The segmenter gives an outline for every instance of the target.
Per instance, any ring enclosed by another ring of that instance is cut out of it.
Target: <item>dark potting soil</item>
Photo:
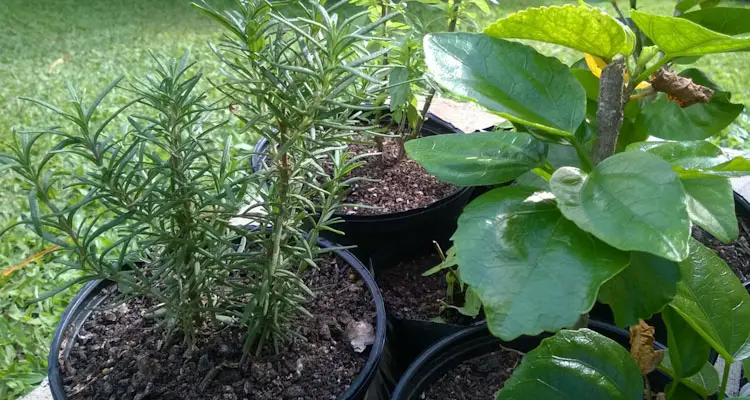
[[[366,361],[368,351],[356,354],[343,336],[344,329],[352,319],[375,324],[375,310],[371,296],[361,280],[351,280],[353,272],[343,261],[331,257],[320,262],[321,270],[310,270],[304,281],[318,295],[305,307],[314,315],[312,319],[301,317],[294,321],[293,328],[306,338],[290,344],[278,354],[253,357],[244,365],[240,365],[244,333],[242,329],[207,326],[198,334],[197,349],[188,356],[180,338],[166,343],[163,329],[155,321],[141,317],[141,312],[152,304],[139,298],[108,310],[93,312],[74,342],[69,358],[60,362],[65,390],[70,399],[300,399],[313,400],[338,398],[350,385]],[[103,306],[114,303],[108,299]]]
[[[363,177],[378,180],[374,182],[361,181],[353,185],[346,199],[346,203],[361,204],[378,208],[349,207],[343,211],[348,215],[377,215],[411,210],[427,206],[448,196],[456,191],[457,187],[451,184],[440,181],[425,171],[418,163],[406,157],[401,160],[397,160],[399,148],[398,144],[392,140],[385,140],[384,147],[385,162],[382,155],[370,156],[363,160],[365,164],[357,168],[352,172],[352,176]],[[355,155],[377,152],[376,148],[353,143],[348,149]]]
[[[694,226],[692,233],[695,238],[706,246],[710,248],[726,262],[743,283],[747,282],[750,278],[750,230],[750,222],[737,214],[739,225],[739,237],[734,241],[727,244],[723,243],[708,233],[699,228]]]
[[[375,278],[381,290],[388,312],[397,318],[419,320],[431,320],[440,316],[445,322],[462,325],[468,324],[472,322],[470,318],[462,315],[454,309],[444,308],[443,303],[446,298],[447,285],[444,273],[440,272],[426,277],[421,274],[440,263],[440,259],[435,253],[397,264],[377,271]]]
[[[496,394],[510,377],[522,358],[520,354],[502,348],[496,351],[464,362],[452,369],[428,388],[421,398],[427,400],[488,400],[495,399]]]

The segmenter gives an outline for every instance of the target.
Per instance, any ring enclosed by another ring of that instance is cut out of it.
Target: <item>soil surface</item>
[[[420,398],[428,400],[494,400],[496,394],[510,377],[522,358],[518,353],[501,348],[497,351],[464,362],[452,369],[445,375],[434,383]]]
[[[245,365],[241,365],[243,329],[206,326],[198,335],[197,349],[188,355],[181,339],[165,341],[164,330],[153,320],[141,317],[141,312],[151,305],[147,300],[138,298],[110,309],[93,312],[74,342],[69,358],[61,362],[64,388],[70,399],[238,399],[335,399],[345,391],[363,367],[369,352],[355,353],[343,336],[345,327],[353,320],[368,322],[374,326],[376,312],[369,292],[361,280],[351,281],[353,271],[342,261],[332,257],[319,263],[322,269],[310,271],[304,280],[317,295],[305,308],[315,316],[311,319],[301,317],[292,323],[293,329],[305,337],[281,349],[280,354],[251,357]],[[112,304],[114,300],[106,299],[103,305]]]
[[[750,230],[750,222],[738,214],[737,217],[739,224],[739,237],[734,241],[726,245],[708,233],[697,227],[693,226],[693,236],[699,241],[710,248],[726,262],[743,283],[750,281]]]
[[[442,182],[428,173],[417,163],[411,159],[405,158],[397,162],[399,145],[393,140],[385,140],[384,147],[385,163],[381,155],[370,156],[363,160],[365,164],[357,168],[352,172],[352,176],[363,177],[378,180],[374,182],[361,181],[353,185],[345,201],[349,203],[371,206],[376,208],[352,207],[343,210],[347,215],[377,215],[405,211],[427,206],[448,196],[458,190],[456,186],[448,183]],[[355,144],[351,144],[348,149],[355,155],[378,152],[374,147]]]
[[[440,263],[440,259],[435,253],[408,261],[402,262],[394,266],[378,270],[375,277],[384,299],[388,312],[397,318],[419,320],[430,320],[440,316],[445,322],[463,325],[473,322],[470,318],[462,315],[454,309],[442,307],[446,297],[447,284],[444,272],[440,272],[426,277],[421,274]],[[456,299],[457,302],[463,299]]]

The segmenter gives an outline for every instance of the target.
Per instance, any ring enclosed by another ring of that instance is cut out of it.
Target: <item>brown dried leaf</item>
[[[653,88],[657,91],[666,93],[669,99],[677,103],[683,108],[699,103],[709,103],[714,93],[712,89],[694,83],[691,78],[682,77],[673,72],[663,69],[658,70],[652,77],[651,82]]]
[[[636,361],[641,371],[645,375],[655,370],[664,357],[664,350],[654,350],[654,340],[655,328],[649,325],[644,320],[639,320],[639,325],[630,326],[630,347],[631,354]]]

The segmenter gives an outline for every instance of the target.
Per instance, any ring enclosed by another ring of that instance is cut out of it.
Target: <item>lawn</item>
[[[70,82],[84,98],[90,99],[118,75],[126,75],[126,81],[144,75],[150,67],[149,51],[177,57],[187,50],[207,75],[216,75],[219,66],[205,42],[218,40],[220,33],[215,24],[190,8],[187,0],[118,0],[98,1],[76,0],[3,0],[0,5],[0,146],[13,140],[13,133],[29,128],[52,126],[61,122],[49,114],[18,99],[21,95],[38,98],[64,107],[67,97],[66,82]],[[15,398],[28,390],[45,375],[48,345],[58,319],[74,291],[29,306],[27,302],[65,281],[71,274],[60,275],[61,265],[42,259],[28,264],[11,273],[0,273],[0,313],[4,316],[0,326],[0,399]],[[750,105],[750,72],[745,67],[750,64],[750,53],[730,53],[700,60],[699,64],[724,88],[735,92],[734,100]],[[43,250],[45,245],[21,229],[16,229],[0,238],[0,272]],[[1,199],[0,228],[16,221],[25,210],[26,191],[12,175],[0,174]],[[501,0],[482,24],[522,7],[564,2],[533,0]],[[574,52],[554,46],[537,46],[544,52],[570,62],[579,57]],[[642,10],[668,14],[674,0],[648,0]],[[113,109],[126,101],[125,93],[121,90],[105,107]],[[724,143],[742,147],[743,137],[735,132],[731,138],[725,138]]]

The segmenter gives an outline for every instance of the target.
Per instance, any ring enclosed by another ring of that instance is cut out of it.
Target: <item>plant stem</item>
[[[679,384],[678,380],[674,380],[671,385],[669,391],[666,396],[667,400],[672,399],[676,390],[676,389]]]
[[[626,70],[625,58],[618,54],[602,71],[600,79],[600,86],[597,111],[598,129],[599,135],[594,148],[593,161],[597,164],[610,156],[614,154],[617,141],[624,116],[624,99],[625,85],[624,78]]]
[[[422,127],[436,92],[435,89],[431,89],[430,93],[426,98],[420,116],[419,122],[414,132],[414,137],[419,136]],[[448,32],[454,32],[456,28],[461,1],[462,0],[455,0],[453,7],[453,12],[449,21]]]
[[[730,370],[731,364],[728,360],[724,360],[724,367],[721,385],[717,396],[718,400],[722,400],[725,398],[726,394],[726,389],[728,381]]]

